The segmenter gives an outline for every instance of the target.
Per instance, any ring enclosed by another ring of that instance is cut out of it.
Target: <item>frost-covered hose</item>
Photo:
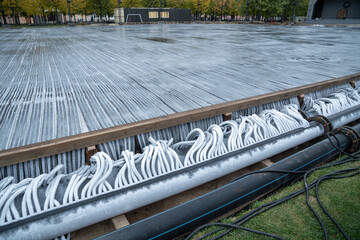
[[[120,169],[117,175],[115,180],[114,187],[115,189],[118,188],[124,187],[130,184],[136,183],[142,180],[143,180],[143,178],[136,168],[136,165],[140,160],[141,155],[134,155],[134,153],[127,150],[121,153],[122,158],[121,160],[122,164],[121,165],[117,164],[116,166],[121,168]]]
[[[223,131],[222,130],[218,125],[211,125],[208,129],[207,131],[212,134],[213,138],[213,144],[210,148],[207,155],[209,159],[210,158],[214,158],[218,156],[222,155],[228,152],[224,143]]]
[[[143,154],[136,154],[127,150],[123,151],[121,160],[113,161],[105,152],[99,152],[90,158],[91,166],[84,166],[69,174],[63,174],[64,170],[64,166],[60,164],[48,174],[42,174],[35,178],[31,178],[25,179],[18,183],[14,183],[14,177],[8,177],[0,180],[0,224],[4,224],[12,221],[56,208],[62,205],[67,204],[117,188],[125,187],[131,184],[172,171],[185,167],[177,154],[170,146],[173,140],[167,141],[157,141],[150,139],[151,144],[146,148]],[[58,195],[60,183],[65,185],[65,191],[63,196],[60,200]],[[108,182],[113,171],[117,171],[116,180],[113,184]],[[58,238],[61,239],[69,239],[69,235],[65,235]],[[141,164],[143,166],[141,170],[136,167]],[[18,205],[15,204],[15,199],[17,199]],[[40,188],[44,188],[44,190],[39,191]],[[41,197],[37,195],[43,194]]]
[[[182,142],[178,144],[174,144],[173,147],[175,149],[183,149],[188,146],[191,146],[185,155],[184,166],[187,166],[195,164],[208,159],[213,158],[226,153],[228,151],[224,143],[224,134],[222,128],[218,125],[211,125],[206,132],[204,132],[198,128],[193,129],[188,135],[185,142]]]
[[[14,201],[16,197],[17,197],[24,192],[29,184],[33,179],[27,178],[29,179],[25,179],[18,183],[16,183],[9,185],[4,189],[3,188],[4,193],[2,195],[0,199],[0,207],[1,211],[0,218],[0,224],[13,220],[12,216],[14,216],[14,220],[20,218],[20,215],[14,205]]]
[[[190,132],[186,138],[185,144],[183,145],[188,145],[190,141],[194,141],[194,142],[191,147],[185,155],[184,166],[188,166],[196,163],[195,158],[194,160],[194,155],[204,142],[205,138],[205,134],[204,133],[201,129],[197,128],[196,128],[191,131]],[[182,144],[174,144],[174,148],[176,149],[178,148],[177,146]]]
[[[297,105],[283,107],[283,112],[272,110],[267,110],[258,115],[254,115],[224,122],[219,125],[211,125],[205,132],[198,128],[193,129],[186,137],[186,141],[176,144],[171,147],[172,141],[156,141],[152,138],[149,139],[150,143],[144,150],[142,154],[136,154],[127,150],[123,151],[119,160],[113,161],[107,154],[100,152],[94,155],[90,161],[92,166],[85,166],[70,174],[63,174],[64,167],[60,165],[48,174],[43,174],[33,179],[26,179],[15,185],[13,178],[9,177],[0,181],[0,219],[1,223],[9,222],[20,217],[25,217],[82,199],[115,189],[121,188],[191,165],[210,159],[255,143],[307,124],[297,112]],[[62,200],[56,198],[60,183],[67,184]],[[38,190],[41,186],[46,187],[43,204],[39,202]],[[183,164],[175,150],[182,150],[187,149]],[[15,198],[22,198],[19,210],[14,203]],[[113,184],[108,182],[113,171],[115,171],[115,180]]]
[[[148,156],[145,156],[141,162],[142,168],[143,173],[145,169],[149,170],[150,169],[152,170],[147,172],[149,176],[155,176],[163,174],[174,170],[183,167],[183,165],[180,160],[176,152],[169,147],[172,143],[173,139],[170,139],[170,141],[156,141],[150,137],[149,140],[151,143],[150,147],[154,150],[148,151]],[[157,169],[156,167],[157,164]]]
[[[298,106],[294,104],[290,104],[282,107],[281,112],[282,112],[287,115],[291,117],[295,120],[297,121],[300,126],[304,126],[305,127],[309,125],[308,121],[305,119],[303,117],[299,112],[298,110]]]
[[[240,147],[241,148],[252,144],[256,142],[252,136],[254,131],[254,124],[249,117],[243,117],[237,120],[238,124],[239,122],[238,131],[238,143]]]
[[[70,238],[71,234],[69,233],[60,237],[55,238],[54,240],[70,240]]]
[[[42,211],[38,196],[38,190],[41,186],[45,186],[47,185],[52,181],[56,174],[63,172],[64,168],[65,167],[61,164],[57,166],[48,174],[42,174],[39,176],[33,179],[32,180],[27,187],[25,193],[24,193],[21,205],[21,211],[23,215],[23,217],[37,213]]]
[[[268,124],[269,124],[273,125],[276,129],[279,134],[284,133],[296,128],[298,125],[297,121],[295,120],[291,117],[285,114],[275,110],[266,110],[261,113],[264,114],[265,114],[265,119],[267,119]]]
[[[91,179],[84,187],[81,192],[81,198],[89,197],[104,192],[111,190],[112,188],[111,186],[106,180],[111,173],[113,168],[113,160],[106,154],[102,152],[99,153],[90,158],[91,163],[95,163],[96,169],[95,171],[92,170],[93,175]]]
[[[232,120],[228,120],[230,121],[226,121],[220,124],[220,126],[223,130],[224,136],[228,137],[227,148],[229,152],[234,151],[240,147],[238,143],[238,132],[237,130],[238,126],[236,122]]]
[[[298,111],[298,106],[294,104],[291,104],[283,107],[282,111],[272,110],[264,110],[258,115],[254,114],[249,116],[241,116],[239,119],[226,121],[218,125],[211,125],[205,133],[199,129],[193,129],[187,136],[186,141],[174,144],[173,148],[180,151],[187,148],[189,149],[185,155],[184,166],[191,165],[213,158],[220,156],[230,151],[234,151],[267,139],[290,131],[302,127],[308,127],[309,123],[304,119]]]
[[[360,103],[360,97],[359,92],[352,88],[348,87],[346,88],[340,89],[336,92],[328,95],[327,97],[320,98],[313,100],[310,96],[305,96],[303,105],[301,109],[311,115],[320,114],[326,116],[336,113],[351,107]]]
[[[15,178],[13,176],[10,176],[6,177],[1,180],[0,181],[0,199],[1,197],[2,196],[4,192],[3,191],[7,186],[15,182]]]
[[[186,141],[176,144],[171,147],[172,141],[156,141],[150,137],[150,144],[145,147],[142,154],[136,154],[127,150],[123,151],[119,160],[113,161],[107,154],[100,152],[94,155],[90,161],[92,166],[84,166],[69,174],[63,174],[65,166],[59,165],[48,174],[44,174],[32,179],[26,179],[15,185],[13,178],[9,177],[0,181],[0,217],[1,223],[9,222],[20,217],[26,217],[42,211],[46,211],[62,205],[70,203],[115,189],[126,187],[144,180],[168,173],[175,170],[220,156],[230,151],[234,151],[241,148],[280,134],[298,127],[308,124],[297,111],[297,105],[288,105],[281,112],[274,110],[267,110],[258,115],[243,117],[235,121],[231,120],[224,122],[219,125],[211,125],[205,132],[198,128],[193,129],[186,137]],[[62,199],[56,198],[60,183],[66,186]],[[181,151],[188,148],[183,163],[175,150]],[[44,198],[38,197],[40,187],[45,187]],[[20,206],[16,207],[14,202],[15,198],[21,198]],[[113,172],[116,179],[113,183],[108,179]],[[39,199],[44,199],[44,203],[40,203]]]
[[[35,178],[29,178],[25,179],[18,183],[8,184],[14,181],[10,178],[3,179],[0,184],[2,188],[0,202],[0,207],[1,211],[0,216],[0,225],[10,221],[19,219],[21,217],[25,217],[43,211],[38,196],[38,188],[43,185],[52,184],[54,178],[57,173],[63,170],[63,165],[60,164],[56,167],[48,174],[43,174]],[[22,198],[20,209],[17,209],[15,205],[15,198]],[[20,210],[21,214],[17,211]]]
[[[63,179],[67,179],[68,183],[68,184],[63,197],[63,204],[70,203],[74,201],[76,201],[80,199],[79,194],[79,189],[82,184],[87,180],[89,176],[91,171],[91,167],[86,165],[85,165],[76,171],[71,174],[69,174]],[[95,166],[92,167],[95,168]]]
[[[179,158],[177,153],[173,149],[169,148],[173,140],[167,141],[156,141],[151,137],[149,137],[149,141],[151,144],[145,147],[142,154],[135,154],[132,152],[126,150],[121,153],[122,158],[113,165],[120,168],[117,174],[115,179],[114,188],[119,188],[128,186],[128,185],[136,183],[145,179],[152,178],[175,170],[183,167],[183,165]],[[138,169],[137,165],[141,165]]]
[[[205,161],[279,135],[297,128],[310,126],[308,122],[299,114],[297,105],[291,104],[283,107],[281,111],[273,110],[265,110],[260,113],[241,117],[236,120],[225,121],[219,125],[211,125],[205,132],[198,128],[191,130],[184,141],[171,146],[173,140],[166,141],[149,138],[150,144],[144,148],[142,154],[135,154],[128,150],[122,152],[119,160],[113,161],[105,152],[99,152],[90,158],[91,166],[84,166],[69,174],[63,174],[65,166],[59,165],[48,174],[42,174],[35,178],[29,178],[15,184],[13,176],[0,180],[0,225],[9,222],[51,209],[112,190],[121,188],[195,164]],[[314,100],[307,98],[304,105],[306,109],[314,109],[322,113],[331,114],[360,103],[360,96],[353,90],[344,89],[326,98]],[[60,200],[57,194],[59,190],[60,183],[66,185],[64,195]],[[176,151],[184,151],[187,150],[183,163]],[[61,239],[69,239],[70,234],[59,237]],[[46,191],[39,191],[39,187],[44,187]],[[45,194],[40,198],[37,194]],[[113,178],[115,182],[108,182]],[[41,204],[39,199],[44,199]]]
[[[200,147],[201,151],[197,151],[196,155],[196,159],[199,159],[200,162],[206,160],[210,157],[208,152],[213,144],[214,138],[212,134],[208,132],[204,132],[205,138],[204,142],[202,143]]]
[[[44,204],[44,210],[51,209],[55,207],[60,206],[60,203],[55,199],[55,195],[58,187],[61,180],[65,175],[63,174],[59,174],[50,184],[46,190],[45,194],[46,198]]]

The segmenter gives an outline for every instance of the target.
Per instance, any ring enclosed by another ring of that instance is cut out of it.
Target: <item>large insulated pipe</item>
[[[223,187],[168,210],[98,238],[102,240],[119,239],[137,240],[142,239],[171,239],[193,230],[197,227],[212,220],[237,207],[241,206],[283,184],[295,178],[297,175],[278,173],[262,173],[258,174],[254,174],[233,182]],[[310,169],[313,166],[337,155],[338,151],[331,145],[328,138],[310,147],[280,161],[262,170],[281,170],[298,171]],[[351,139],[343,134],[336,134],[343,151],[351,145]],[[360,132],[360,124],[353,127]],[[332,137],[334,142],[337,141]]]
[[[218,158],[206,161],[156,178],[150,179],[135,185],[122,189],[113,190],[104,194],[88,198],[71,204],[67,204],[50,211],[34,214],[33,216],[0,226],[0,238],[11,239],[31,239],[35,236],[42,239],[47,238],[53,238],[82,228],[127,212],[187,190],[246,167],[257,162],[282,152],[322,135],[324,130],[322,124],[313,122],[307,129],[300,128],[279,136],[224,155]],[[344,118],[345,123],[349,118]]]
[[[357,106],[352,107],[338,113],[329,116],[329,118],[332,122],[334,128],[337,128],[345,125],[358,119],[360,119],[360,105],[355,105]]]

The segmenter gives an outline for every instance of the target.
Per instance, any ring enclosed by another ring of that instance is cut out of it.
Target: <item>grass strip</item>
[[[259,231],[270,233],[281,237],[285,239],[323,239],[324,235],[321,226],[306,204],[305,193],[301,195],[260,214],[241,226]],[[360,239],[360,174],[356,176],[342,179],[333,179],[322,182],[319,188],[320,199],[325,207],[329,212],[337,221],[351,239]],[[281,198],[304,187],[304,183],[301,181],[285,187],[262,199],[253,203],[249,208],[221,221],[223,223],[230,223],[259,206]],[[337,228],[321,209],[315,197],[315,188],[310,191],[310,202],[323,221],[328,232],[329,239],[343,239],[343,237]],[[315,171],[308,179],[310,183],[317,178],[332,172],[344,169],[359,167],[359,162],[348,163]],[[274,239],[242,230],[236,229],[223,237],[222,239]],[[212,226],[195,235],[194,239],[203,235],[217,228],[216,226]],[[210,239],[216,235],[210,235],[207,239]]]

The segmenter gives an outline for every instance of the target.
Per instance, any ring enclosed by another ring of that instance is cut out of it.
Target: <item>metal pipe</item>
[[[100,237],[101,240],[120,239],[172,239],[192,230],[201,225],[210,221],[235,208],[243,205],[285,183],[291,181],[297,175],[280,173],[265,173],[251,175],[228,184],[223,187],[168,210]],[[312,146],[267,167],[263,170],[276,170],[301,171],[306,170],[320,163],[338,155],[338,151],[330,144],[328,138]],[[351,143],[350,139],[342,134],[335,134],[338,140],[342,149],[345,150]],[[358,132],[360,129],[360,124],[354,127]]]
[[[113,190],[105,194],[95,196],[70,204],[65,205],[48,212],[36,214],[26,219],[21,219],[17,221],[4,225],[0,227],[0,238],[11,239],[30,239],[32,235],[41,238],[53,238],[79,229],[109,218],[128,212],[135,209],[187,190],[245,167],[294,147],[322,135],[324,130],[322,125],[318,123],[312,122],[308,128],[300,128],[281,135],[236,151],[228,153],[220,157],[213,159],[151,179],[142,182],[123,189]],[[339,114],[332,118],[336,125],[343,125],[359,114],[357,110],[355,113],[350,112],[345,116]]]
[[[310,128],[295,130],[291,132],[245,148],[199,164],[147,181],[141,183],[128,188],[112,191],[106,194],[89,198],[71,205],[66,205],[57,209],[52,212],[45,212],[26,219],[11,223],[0,227],[0,238],[9,239],[31,239],[33,235],[40,239],[47,238],[53,238],[65,234],[130,211],[143,206],[187,190],[250,165],[303,143],[319,136],[323,135],[323,127],[317,123],[312,123]]]
[[[358,105],[353,107],[332,115],[328,117],[332,122],[334,128],[337,128],[345,125],[358,119],[360,119],[360,105]]]

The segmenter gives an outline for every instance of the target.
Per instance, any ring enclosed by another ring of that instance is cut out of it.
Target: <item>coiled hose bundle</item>
[[[27,178],[16,184],[13,177],[7,177],[0,180],[0,226],[5,224],[65,205],[110,191],[127,187],[195,164],[212,159],[296,129],[309,127],[309,123],[299,114],[297,104],[285,105],[280,111],[274,109],[263,111],[259,114],[254,114],[212,125],[205,131],[198,128],[191,130],[184,141],[172,145],[173,140],[159,140],[149,137],[150,144],[143,148],[143,153],[137,154],[128,150],[121,151],[120,159],[114,161],[105,152],[100,152],[91,157],[91,166],[85,165],[67,175],[64,170],[64,165],[60,164],[47,174],[42,174],[34,178]],[[308,101],[304,109],[313,109],[329,114],[342,110],[359,103],[360,99],[359,95],[348,89],[343,89],[329,96],[329,99],[320,99],[313,101]],[[62,240],[69,236],[61,236]]]

